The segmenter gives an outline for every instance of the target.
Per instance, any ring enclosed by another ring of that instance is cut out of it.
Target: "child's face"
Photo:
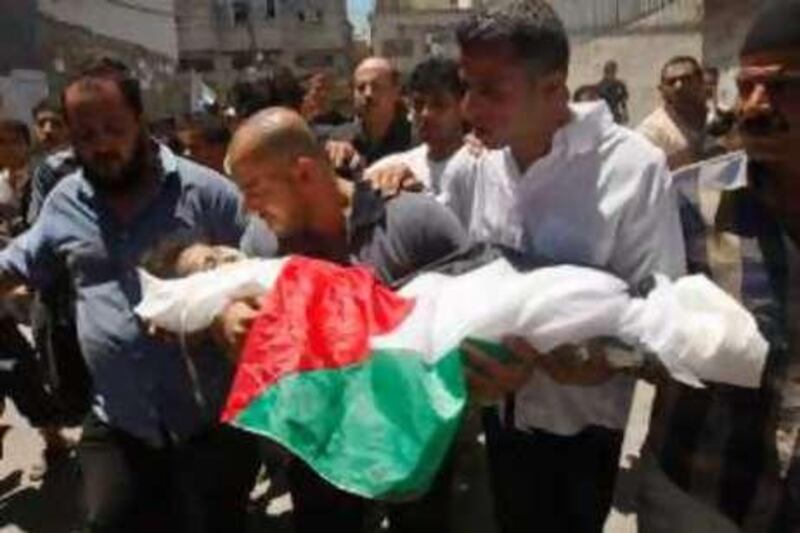
[[[175,273],[180,277],[184,277],[196,273],[212,270],[226,264],[237,262],[245,258],[243,254],[236,249],[224,246],[212,246],[204,244],[196,244],[188,247],[178,256],[175,266]]]

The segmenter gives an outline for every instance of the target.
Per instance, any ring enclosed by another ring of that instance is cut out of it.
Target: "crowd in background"
[[[58,98],[44,101],[32,109],[32,129],[18,121],[0,119],[0,231],[7,246],[0,255],[0,287],[4,292],[0,360],[26,359],[23,369],[1,375],[3,391],[41,433],[46,445],[39,471],[77,451],[83,473],[90,531],[243,531],[249,491],[265,458],[257,438],[217,424],[218,414],[238,348],[258,309],[251,301],[229,305],[195,358],[208,402],[198,411],[176,342],[151,335],[131,311],[141,291],[129,274],[166,240],[230,245],[254,256],[305,254],[345,264],[369,264],[386,284],[395,284],[477,241],[560,262],[606,269],[635,287],[653,274],[703,273],[752,312],[770,345],[770,361],[760,390],[718,385],[696,390],[661,377],[652,377],[657,393],[637,486],[639,529],[643,532],[788,532],[800,529],[799,353],[795,329],[800,267],[800,154],[797,142],[800,125],[800,4],[792,0],[768,4],[753,24],[740,53],[739,99],[734,109],[720,109],[716,96],[718,70],[686,55],[665,62],[655,84],[663,102],[638,125],[629,124],[628,91],[611,59],[597,83],[568,91],[569,41],[557,13],[543,0],[518,0],[480,12],[458,28],[459,60],[431,56],[403,77],[385,57],[367,57],[353,71],[351,106],[334,106],[331,75],[322,72],[301,81],[284,69],[261,81],[236,84],[227,99],[201,111],[148,124],[137,83],[121,63],[104,57],[77,73]],[[512,363],[499,363],[474,346],[464,346],[471,395],[480,402],[495,515],[500,532],[601,532],[611,507],[635,378],[607,362],[602,345],[567,349],[589,351],[581,364],[560,365],[517,340],[508,341]],[[375,512],[372,503],[330,485],[300,461],[287,460],[296,531],[361,531]],[[384,506],[380,511],[393,531],[449,531],[454,472],[459,463],[454,452],[429,493],[418,501]],[[80,443],[64,437],[61,427],[82,424]],[[19,323],[33,328],[33,344],[19,331]]]

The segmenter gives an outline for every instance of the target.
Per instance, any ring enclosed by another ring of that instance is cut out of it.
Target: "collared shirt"
[[[672,169],[677,169],[698,161],[702,158],[706,142],[705,128],[695,129],[667,109],[661,106],[652,113],[638,126],[637,131],[646,137],[654,144],[663,150],[667,157],[668,166]]]
[[[405,151],[412,147],[412,129],[411,124],[405,115],[399,108],[390,126],[383,138],[379,139],[370,139],[364,129],[362,122],[357,119],[350,123],[333,129],[329,134],[329,138],[333,140],[339,140],[351,142],[356,150],[361,156],[367,166],[388,155]]]
[[[61,269],[67,269],[75,300],[75,313],[79,342],[93,381],[93,409],[102,420],[155,446],[187,438],[215,423],[229,384],[231,368],[222,355],[209,346],[189,357],[178,344],[164,342],[147,335],[133,311],[142,296],[137,270],[161,245],[179,245],[200,242],[238,246],[248,223],[240,195],[231,183],[211,170],[175,156],[165,146],[159,146],[159,185],[148,202],[128,224],[121,224],[109,208],[102,194],[94,190],[80,169],[63,179],[49,195],[35,224],[0,254],[0,269],[18,274],[36,289],[47,289]],[[198,379],[190,378],[192,361]]]
[[[431,198],[423,194],[403,193],[389,201],[385,201],[380,194],[363,182],[357,182],[348,221],[348,246],[351,263],[371,266],[380,279],[386,283],[397,282],[463,248],[468,244],[466,234],[454,215]]]
[[[690,272],[704,274],[750,310],[771,347],[761,389],[753,390],[711,383],[706,389],[696,390],[671,381],[658,387],[647,445],[655,453],[664,472],[683,490],[714,508],[748,531],[767,531],[779,499],[781,470],[785,470],[795,451],[794,442],[781,442],[777,430],[783,426],[782,399],[789,407],[795,399],[786,395],[786,372],[797,363],[798,355],[792,356],[789,324],[798,322],[798,317],[790,318],[792,291],[791,272],[799,267],[796,246],[762,204],[752,183],[756,181],[745,155],[737,152],[691,166],[674,176],[680,198],[682,226],[686,240],[688,265]],[[789,419],[785,434],[797,433],[797,420]],[[777,453],[788,445],[788,453]]]
[[[477,160],[472,171],[450,179],[446,201],[469,230],[474,240],[500,244],[534,256],[543,256],[555,262],[593,266],[609,271],[635,285],[657,271],[672,277],[682,274],[685,267],[684,250],[674,193],[662,153],[639,135],[615,124],[604,102],[573,106],[571,121],[555,134],[550,152],[522,173],[508,149],[489,151]],[[516,396],[513,420],[519,429],[541,429],[562,435],[574,435],[591,424],[620,430],[625,427],[634,381],[631,377],[617,376],[599,386],[583,387],[560,385],[540,371]]]

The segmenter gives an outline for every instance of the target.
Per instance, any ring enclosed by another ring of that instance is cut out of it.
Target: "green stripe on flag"
[[[466,401],[466,393],[460,352],[455,349],[432,365],[425,364],[419,353],[383,349],[375,352],[364,363],[342,368],[298,373],[287,376],[266,390],[234,419],[233,425],[277,441],[307,463],[320,475],[339,488],[369,498],[400,500],[416,497],[427,490],[448,452],[460,424]]]

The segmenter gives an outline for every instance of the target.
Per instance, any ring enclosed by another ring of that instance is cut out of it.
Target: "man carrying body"
[[[238,246],[247,223],[241,199],[232,184],[214,172],[172,155],[168,149],[153,142],[147,135],[138,83],[121,64],[104,59],[80,72],[64,89],[63,102],[79,170],[62,180],[48,197],[35,224],[0,254],[0,286],[5,291],[21,282],[43,291],[64,272],[75,295],[74,310],[79,342],[91,379],[92,409],[84,425],[78,451],[85,487],[90,531],[244,531],[247,497],[258,467],[256,443],[246,435],[216,424],[229,384],[232,369],[217,352],[206,345],[188,357],[177,343],[149,337],[133,313],[141,292],[136,268],[161,247],[200,241]]]
[[[355,122],[335,129],[331,134],[326,148],[336,169],[356,168],[360,165],[367,166],[388,155],[404,151],[412,146],[412,130],[403,108],[400,76],[394,66],[386,59],[379,57],[371,57],[362,61],[356,69],[353,76],[353,95],[356,117]]]
[[[324,151],[316,142],[310,129],[299,115],[289,110],[277,108],[258,113],[238,130],[232,142],[229,157],[230,173],[244,192],[248,207],[266,221],[279,239],[281,253],[303,254],[345,264],[369,264],[384,283],[396,282],[459,249],[465,244],[465,236],[456,218],[432,199],[424,196],[404,193],[386,203],[366,183],[346,181],[335,175]],[[289,473],[297,531],[301,533],[325,531],[360,532],[364,519],[366,501],[338,490],[317,476],[303,462],[294,460]],[[450,478],[445,471],[430,494],[415,504],[394,507],[389,511],[393,531],[436,532],[448,530],[447,502]],[[235,352],[257,310],[241,302],[230,306],[220,319],[222,335]]]
[[[701,66],[694,58],[685,56],[671,58],[662,68],[659,89],[664,103],[646,118],[636,129],[665,152],[670,169],[676,169],[700,160],[703,156],[706,138],[707,109],[706,104],[706,90]]]
[[[635,285],[657,271],[673,277],[684,270],[684,254],[677,209],[663,155],[639,136],[615,124],[603,102],[570,106],[566,83],[569,60],[569,43],[562,23],[551,6],[540,0],[516,0],[501,7],[479,12],[457,31],[466,90],[464,105],[466,117],[487,149],[472,172],[452,177],[447,188],[448,203],[475,239],[504,245],[536,257],[546,257],[556,262],[590,265],[608,270]],[[633,378],[613,375],[601,358],[589,357],[589,362],[573,370],[541,361],[534,373],[514,372],[472,349],[471,364],[481,370],[468,376],[473,389],[489,399],[505,399],[487,418],[487,444],[498,518],[503,532],[555,531],[590,532],[601,531],[610,506],[622,438],[633,388]],[[536,354],[516,342],[509,347],[522,361]]]
[[[770,353],[761,390],[714,385],[699,391],[673,383],[659,387],[651,420],[638,507],[639,530],[655,533],[674,531],[690,533],[767,532],[786,533],[800,529],[800,448],[797,441],[800,430],[800,339],[797,326],[800,309],[800,209],[800,32],[800,1],[770,3],[756,18],[740,53],[739,100],[736,111],[738,128],[746,150],[696,164],[674,176],[681,195],[681,215],[686,238],[689,270],[707,275],[754,314],[761,331],[770,343]]]

